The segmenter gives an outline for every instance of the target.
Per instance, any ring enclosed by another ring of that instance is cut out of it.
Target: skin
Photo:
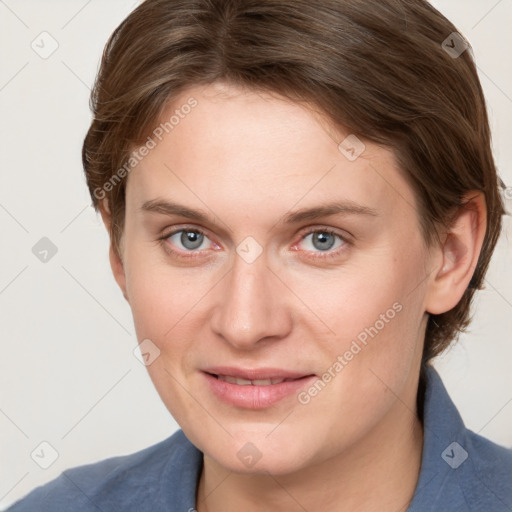
[[[126,215],[120,255],[111,246],[110,257],[113,273],[131,307],[138,340],[150,339],[161,352],[147,370],[163,401],[190,440],[204,453],[204,465],[198,488],[196,508],[199,512],[333,510],[404,511],[413,496],[420,469],[423,434],[415,406],[422,350],[428,313],[440,313],[455,307],[471,279],[485,233],[485,204],[481,193],[472,193],[469,207],[460,212],[450,229],[442,234],[440,243],[428,249],[421,235],[415,195],[397,167],[392,151],[365,141],[366,150],[352,163],[337,148],[347,134],[331,127],[324,116],[277,96],[244,90],[224,83],[193,87],[174,100],[163,119],[193,96],[199,103],[129,174],[126,195]],[[366,328],[372,326],[397,302],[402,308],[306,406],[293,395],[268,408],[253,411],[224,403],[212,394],[200,369],[217,364],[249,368],[276,367],[321,376]],[[349,201],[374,209],[377,215],[348,213],[303,220],[290,226],[282,221],[286,214],[333,201]],[[142,204],[154,199],[172,201],[206,213],[208,220],[201,223],[183,216],[143,211]],[[187,249],[176,235],[161,241],[172,229],[201,229],[206,235],[199,249]],[[264,250],[254,262],[248,264],[235,250],[250,235]],[[336,232],[333,249],[324,250],[313,244],[313,235],[327,228]],[[249,468],[236,454],[250,441],[262,456]],[[101,211],[107,230],[111,221],[106,201]]]

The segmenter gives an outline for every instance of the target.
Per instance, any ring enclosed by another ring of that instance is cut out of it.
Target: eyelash
[[[301,242],[308,236],[315,233],[322,233],[332,235],[339,238],[343,243],[341,246],[334,250],[324,251],[306,251],[314,253],[308,258],[317,259],[326,259],[339,257],[341,252],[344,252],[348,246],[352,245],[352,242],[346,237],[328,227],[316,227],[314,228],[302,233],[299,242]],[[187,226],[175,229],[165,234],[157,240],[163,245],[166,252],[181,258],[193,258],[200,257],[195,254],[202,251],[190,251],[182,252],[171,249],[167,241],[170,237],[178,233],[190,231],[191,232],[197,233],[209,238],[207,234],[202,230],[196,227],[190,226]]]

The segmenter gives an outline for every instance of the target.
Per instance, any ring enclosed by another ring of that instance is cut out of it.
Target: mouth
[[[281,378],[259,379],[250,380],[227,375],[219,375],[211,374],[220,380],[234,384],[244,386],[250,385],[255,386],[267,386],[277,384],[284,382],[289,382],[293,381],[298,380],[305,377],[294,378],[296,379],[286,378]]]
[[[246,369],[221,367],[223,368],[209,368],[202,371],[209,386],[215,397],[230,405],[247,409],[261,409],[269,407],[288,397],[296,395],[302,387],[313,382],[318,377],[312,373],[297,372],[280,369],[265,368],[261,369]]]

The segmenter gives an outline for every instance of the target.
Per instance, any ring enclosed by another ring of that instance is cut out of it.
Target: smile
[[[250,380],[224,375],[217,375],[217,379],[234,384],[244,386],[250,385],[257,386],[267,386],[281,383],[281,382],[297,380],[297,379],[274,378],[270,379],[260,379]]]
[[[316,375],[273,369],[255,369],[223,368],[207,369],[201,372],[206,381],[208,390],[216,399],[235,407],[257,410],[277,405],[281,402],[285,402],[286,398],[295,397],[302,388],[312,383],[317,377]]]

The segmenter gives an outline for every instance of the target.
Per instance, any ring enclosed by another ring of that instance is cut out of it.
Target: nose
[[[217,287],[218,296],[211,317],[211,327],[214,332],[232,346],[240,350],[249,350],[261,345],[264,341],[277,340],[286,336],[292,328],[292,317],[288,302],[289,298],[286,289],[276,275],[274,270],[269,268],[263,254],[254,262],[248,263],[236,254],[232,269],[223,280],[221,288]]]

